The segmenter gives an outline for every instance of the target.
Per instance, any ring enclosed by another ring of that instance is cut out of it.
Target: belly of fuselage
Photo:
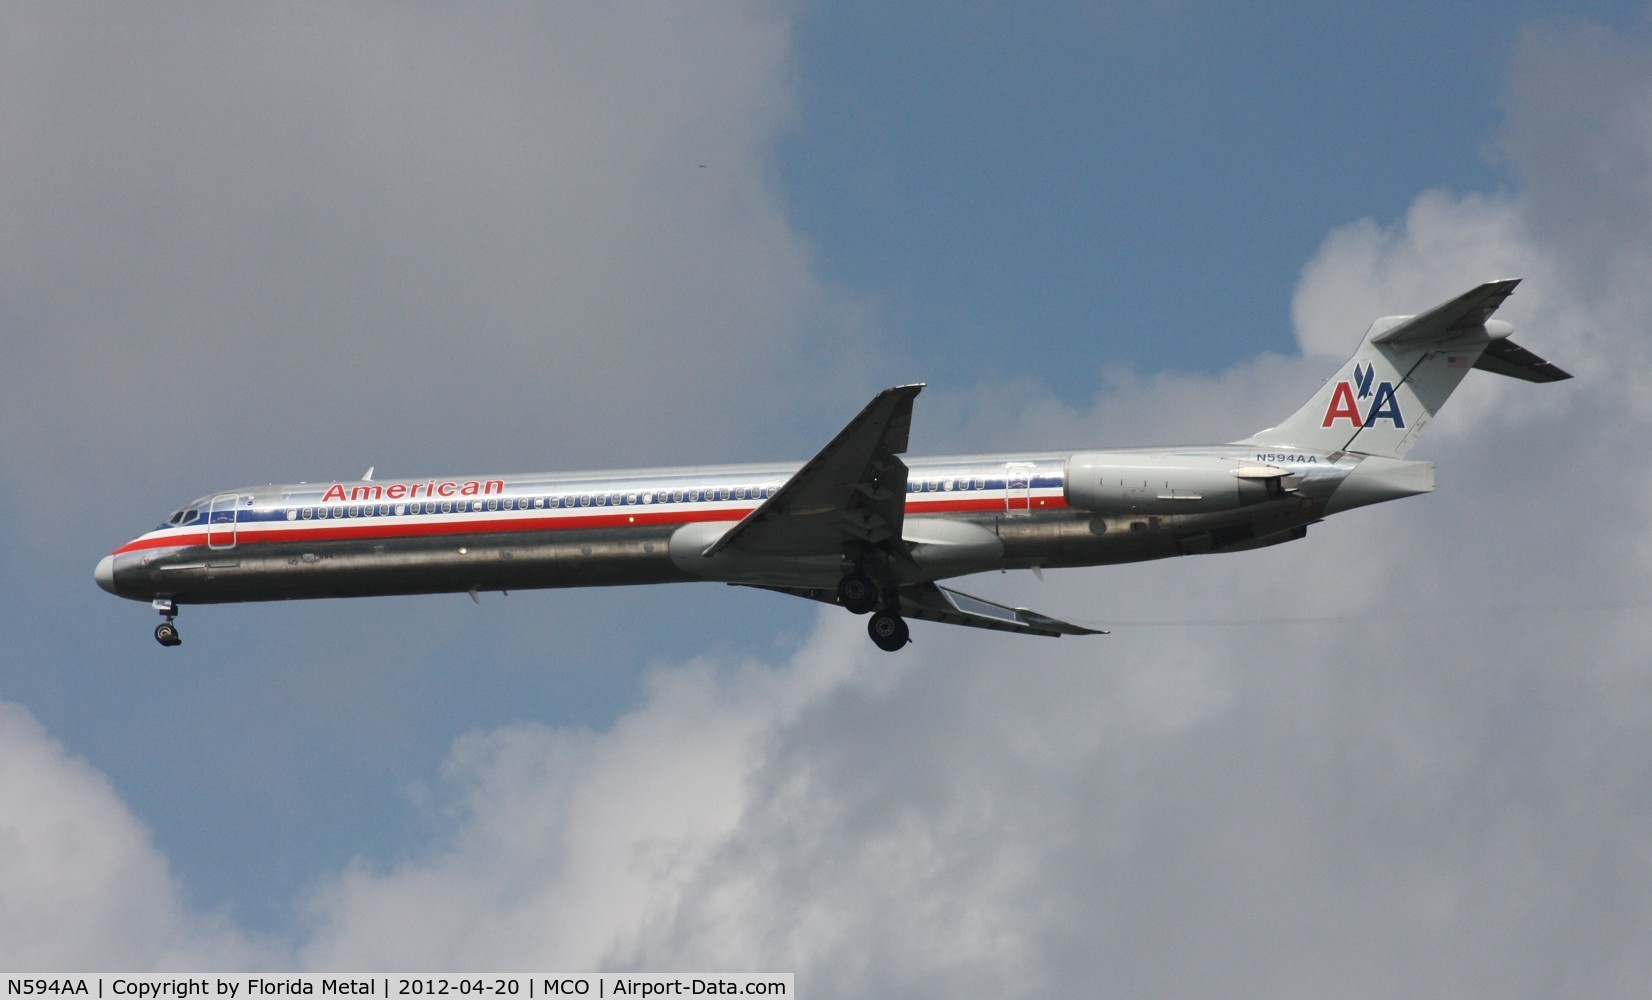
[[[657,531],[606,529],[577,532],[527,532],[411,538],[258,543],[213,550],[200,546],[176,550],[116,570],[116,586],[126,596],[163,597],[190,604],[381,595],[396,595],[681,582],[692,578],[672,564],[667,547],[669,527]]]

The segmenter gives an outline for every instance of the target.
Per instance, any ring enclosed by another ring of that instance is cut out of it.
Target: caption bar
[[[571,997],[592,998],[624,998],[730,996],[794,997],[792,973],[698,974],[693,973],[574,974],[499,975],[493,974],[441,975],[201,974],[6,975],[4,996],[57,1000],[82,996],[94,1000],[264,1000],[277,997],[369,997],[391,1000],[421,998],[476,998],[522,1000]]]

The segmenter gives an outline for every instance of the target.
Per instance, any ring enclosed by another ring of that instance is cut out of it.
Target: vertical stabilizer
[[[1490,345],[1507,339],[1513,328],[1489,317],[1514,290],[1519,278],[1487,283],[1417,316],[1380,318],[1372,324],[1352,358],[1298,411],[1282,423],[1246,439],[1245,443],[1281,450],[1342,452],[1400,458],[1413,446],[1416,437]]]

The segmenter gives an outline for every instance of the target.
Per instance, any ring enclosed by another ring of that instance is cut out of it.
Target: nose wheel
[[[169,599],[157,599],[152,602],[152,606],[166,619],[155,628],[154,634],[158,643],[164,647],[174,647],[180,645],[182,641],[178,629],[174,623],[177,612],[177,608],[174,602]]]

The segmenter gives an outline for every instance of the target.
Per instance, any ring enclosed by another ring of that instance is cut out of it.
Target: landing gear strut
[[[174,647],[180,645],[182,641],[174,621],[177,614],[177,607],[171,599],[155,599],[152,603],[152,607],[164,616],[165,620],[157,626],[154,633],[157,641],[164,647]]]
[[[909,627],[902,617],[890,611],[879,611],[870,618],[868,625],[868,632],[874,643],[881,649],[888,652],[898,651],[911,641]]]

